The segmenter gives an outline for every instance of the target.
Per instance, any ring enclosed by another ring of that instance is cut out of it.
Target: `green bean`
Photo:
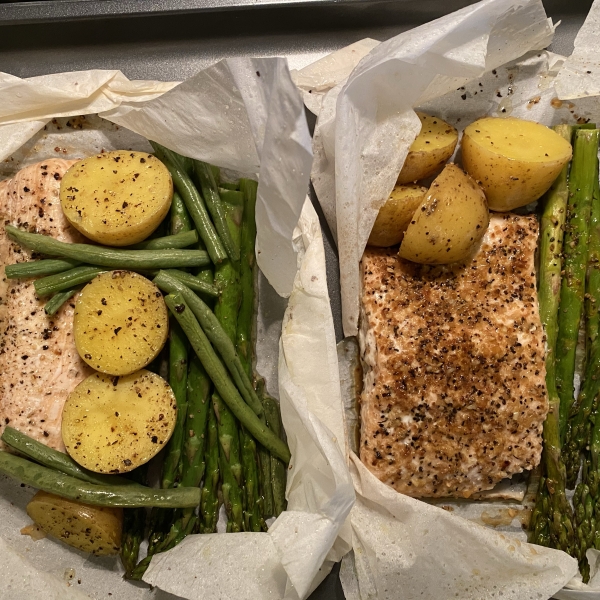
[[[223,190],[231,190],[235,191],[239,190],[239,182],[235,183],[225,182],[221,181],[219,184],[219,193],[221,194],[222,189]]]
[[[257,416],[240,395],[237,389],[229,377],[225,367],[212,348],[209,341],[189,307],[180,293],[168,295],[165,299],[168,308],[175,316],[215,386],[216,390],[237,418],[248,430],[258,442],[262,444],[273,454],[280,458],[287,464],[291,457],[287,444],[277,437]]]
[[[43,259],[8,265],[5,268],[5,274],[8,279],[16,279],[50,275],[69,270],[81,264],[79,260],[59,259]]]
[[[183,249],[197,243],[199,238],[196,229],[175,234],[156,238],[144,241],[140,243],[127,247],[128,250],[150,250],[173,249]]]
[[[213,297],[219,297],[219,291],[217,287],[202,280],[195,276],[183,271],[174,269],[162,270],[162,272],[165,273],[179,281],[187,287],[193,290],[207,295]]]
[[[81,287],[78,286],[67,290],[56,293],[44,306],[45,313],[49,316],[55,315],[61,307],[73,297],[76,293],[80,291]]]
[[[157,156],[165,165],[170,172],[177,190],[181,196],[192,219],[206,247],[211,260],[215,265],[227,258],[227,253],[211,221],[202,198],[183,168],[175,153],[155,142],[151,142]]]
[[[239,261],[239,244],[235,243],[228,226],[226,220],[225,212],[212,171],[211,166],[201,161],[195,160],[194,163],[195,173],[200,186],[203,198],[209,211],[218,234],[225,248],[230,259],[234,261]]]
[[[0,472],[38,489],[72,500],[92,505],[120,507],[152,507],[177,508],[196,507],[200,502],[200,490],[196,488],[177,488],[165,490],[148,488],[141,486],[128,485],[118,486],[102,486],[88,483],[16,456],[4,451],[0,451]]]
[[[88,483],[99,485],[123,486],[130,485],[139,485],[132,481],[116,475],[107,475],[95,473],[83,468],[65,453],[53,449],[17,430],[7,425],[1,437],[2,441],[20,453],[44,466],[74,477]]]
[[[182,232],[192,230],[192,222],[183,200],[176,190],[173,195],[170,213],[171,225],[171,234],[174,235]],[[192,162],[192,169],[193,167],[193,160]]]
[[[86,283],[90,281],[100,274],[107,272],[109,270],[103,267],[87,266],[80,266],[65,272],[49,276],[39,279],[34,282],[34,287],[38,297],[48,296],[62,291],[71,289],[78,285]]]
[[[233,343],[214,314],[203,301],[180,281],[168,275],[166,271],[160,271],[153,281],[160,289],[168,293],[180,293],[190,307],[195,317],[199,321],[204,333],[220,354],[224,361],[244,399],[259,418],[263,416],[263,407],[243,366],[237,354]]]
[[[13,226],[8,225],[4,228],[8,236],[22,246],[46,255],[77,259],[89,264],[117,269],[129,269],[133,270],[144,269],[179,268],[209,265],[210,260],[206,252],[197,250],[129,250],[82,244],[76,244],[61,242],[49,236],[24,232]]]

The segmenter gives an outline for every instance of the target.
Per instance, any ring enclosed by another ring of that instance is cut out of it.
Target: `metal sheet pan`
[[[27,2],[11,2],[0,4],[0,70],[21,77],[28,77],[47,73],[91,69],[119,69],[131,79],[182,80],[217,60],[231,56],[287,56],[291,68],[300,68],[335,50],[365,37],[383,40],[472,3],[467,0],[48,0]],[[569,55],[573,48],[573,40],[591,5],[592,0],[544,0],[546,11],[555,23],[561,21],[551,51]],[[338,342],[342,338],[338,267],[335,247],[325,220],[320,218],[324,232],[329,286]],[[337,575],[337,568],[312,595],[312,600],[342,600],[344,596]]]

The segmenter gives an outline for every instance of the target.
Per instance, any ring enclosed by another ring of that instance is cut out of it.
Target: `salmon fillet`
[[[534,265],[538,228],[535,216],[494,215],[477,254],[468,262],[442,266],[420,265],[401,260],[394,249],[367,248],[362,261],[363,281],[360,345],[365,372],[364,388],[361,397],[361,427],[360,458],[373,474],[399,492],[414,497],[466,497],[492,488],[503,479],[538,465],[542,449],[542,427],[549,407],[545,383],[545,340],[539,316]]]
[[[31,258],[31,253],[8,240],[3,225],[0,231],[0,394],[0,433],[7,424],[56,449],[64,450],[61,434],[61,419],[64,402],[74,387],[92,371],[80,358],[76,350],[72,333],[73,301],[63,306],[56,315],[49,317],[44,312],[45,300],[37,299],[32,280],[7,280],[4,274],[4,265],[26,261]],[[23,168],[11,179],[0,182],[0,215],[4,225],[11,224],[30,231],[50,235],[62,241],[71,242],[83,241],[82,236],[70,227],[63,214],[59,198],[60,181],[65,172],[76,161],[56,159],[49,160]]]

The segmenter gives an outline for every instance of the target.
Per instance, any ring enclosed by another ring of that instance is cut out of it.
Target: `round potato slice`
[[[177,411],[175,397],[168,383],[158,375],[145,370],[122,377],[113,377],[99,373],[91,375],[78,385],[68,397],[63,409],[62,426],[63,441],[69,455],[83,467],[98,473],[122,473],[130,471],[145,463],[158,453],[168,441],[174,429]]]
[[[94,369],[110,375],[125,375],[136,371],[146,366],[157,356],[167,340],[168,332],[168,312],[161,292],[152,282],[137,273],[126,271],[113,271],[99,275],[85,286],[78,298],[74,314],[73,330],[76,347],[82,359]]]
[[[64,542],[69,545],[85,552],[100,556],[115,555],[120,551],[123,522],[123,508],[93,506],[76,502],[42,491],[38,491],[27,505],[26,511],[30,518],[47,534]]]
[[[113,246],[123,246],[141,242],[155,230],[169,211],[173,193],[172,179],[165,165],[154,156],[146,153],[130,151],[113,151],[86,158],[74,164],[67,172],[61,181],[60,196],[63,211],[70,224],[88,238],[102,244]]]
[[[417,114],[421,122],[421,131],[411,146],[404,164],[397,180],[397,184],[411,183],[431,176],[438,172],[452,155],[458,140],[458,134],[455,128],[441,119],[417,111]]]
[[[400,243],[415,211],[422,202],[428,188],[412,184],[409,185],[397,185],[393,190],[389,198],[379,211],[368,241],[369,245],[384,247],[392,246]]]
[[[479,244],[489,224],[489,214],[484,193],[474,180],[455,164],[448,164],[441,173],[433,182],[421,205],[417,208],[407,229],[399,251],[399,257],[415,262],[426,264],[445,264],[465,260]]]
[[[465,129],[462,141],[462,161],[465,169],[482,187],[486,195],[490,209],[496,211],[508,211],[525,205],[538,199],[548,190],[566,163],[572,158],[572,145],[558,134],[547,127],[534,122],[513,118],[497,118],[487,117],[474,122]]]

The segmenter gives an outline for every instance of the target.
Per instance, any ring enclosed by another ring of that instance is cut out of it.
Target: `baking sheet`
[[[463,3],[433,0],[425,3],[386,2],[377,5],[384,10],[354,11],[341,4],[325,11],[286,11],[284,6],[263,12],[261,16],[230,14],[222,18],[183,14],[152,18],[119,18],[109,23],[78,20],[26,25],[4,24],[1,44],[3,69],[20,76],[32,76],[46,72],[49,63],[56,72],[94,68],[119,68],[132,79],[182,80],[196,72],[199,68],[231,54],[242,55],[256,54],[288,56],[291,68],[301,68],[332,51],[364,38],[382,40],[457,8]],[[551,47],[564,55],[571,52],[575,35],[589,9],[590,1],[566,2],[546,2],[547,13],[562,24],[557,31]],[[331,300],[338,340],[341,339],[339,289],[336,252],[324,220],[324,241]],[[331,576],[314,594],[314,598],[344,598],[339,585]],[[282,316],[285,305],[281,303],[263,316],[267,329]],[[54,2],[44,2],[55,16]],[[92,2],[83,4],[107,6],[105,2]],[[276,297],[272,289],[267,287],[264,293]]]

